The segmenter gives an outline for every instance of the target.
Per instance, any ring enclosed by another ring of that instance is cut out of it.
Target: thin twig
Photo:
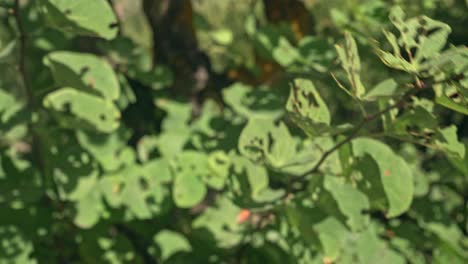
[[[410,92],[401,98],[398,102],[387,107],[374,114],[366,116],[361,120],[346,138],[328,150],[324,152],[319,160],[313,168],[309,171],[301,175],[295,179],[300,179],[305,177],[310,174],[318,171],[323,163],[324,163],[329,156],[339,149],[344,145],[348,143],[352,140],[358,135],[362,128],[366,126],[369,123],[390,111],[401,106],[405,102],[407,98],[414,94],[414,92]]]

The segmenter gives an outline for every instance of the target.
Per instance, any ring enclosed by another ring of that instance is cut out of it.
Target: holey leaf
[[[60,51],[56,51],[49,54],[45,57],[44,62],[51,70],[56,83],[60,86],[67,86],[71,87],[92,93],[97,93],[107,99],[116,100],[120,95],[120,88],[118,80],[110,64],[104,60],[94,55],[74,52]]]
[[[270,119],[254,118],[249,120],[246,126],[241,133],[238,144],[240,153],[246,157],[254,161],[265,161],[270,165],[275,168],[281,167],[290,161],[295,154],[295,149],[296,145],[286,126],[282,121],[276,124]]]
[[[351,93],[359,99],[365,92],[365,88],[361,81],[360,76],[361,67],[360,60],[356,43],[354,39],[350,33],[346,31],[345,36],[345,47],[338,45],[335,46],[336,49],[343,68],[346,72],[349,81],[353,89]]]
[[[367,138],[358,138],[352,141],[353,154],[357,157],[369,156],[374,160],[378,167],[378,170],[372,171],[372,173],[378,173],[388,205],[388,209],[386,213],[386,217],[395,217],[405,212],[411,205],[414,190],[413,183],[413,176],[411,171],[405,160],[393,152],[391,148],[381,142]],[[361,181],[366,181],[365,177]]]
[[[115,130],[119,125],[118,119],[120,118],[120,113],[114,104],[101,98],[69,87],[65,87],[51,93],[46,96],[43,103],[45,107],[56,111],[64,116],[66,120],[61,120],[63,125],[75,128],[80,125],[82,126],[85,124],[101,132],[105,132],[109,133]],[[73,117],[78,119],[73,120]]]
[[[110,5],[104,0],[81,0],[77,1],[63,0],[39,0],[40,9],[50,26],[65,32],[70,32],[78,35],[93,36],[99,37],[110,40],[116,36],[118,31],[117,23],[117,19]]]
[[[305,133],[311,137],[316,137],[328,131],[331,119],[329,111],[327,106],[316,89],[314,85],[310,80],[302,79],[295,79],[287,104],[286,108],[291,118]]]
[[[267,86],[263,85],[257,87],[253,87],[240,83],[234,83],[223,90],[223,97],[227,104],[238,114],[247,118],[267,118],[276,119],[284,114],[282,107],[284,104],[285,99],[283,96]]]
[[[433,58],[439,54],[446,44],[447,38],[451,31],[450,27],[447,24],[437,21],[425,16],[420,16],[405,20],[405,15],[403,11],[400,7],[394,7],[390,13],[389,17],[391,21],[400,33],[399,38],[390,32],[384,31],[387,41],[392,45],[393,53],[384,51],[377,48],[377,53],[383,62],[390,67],[412,73],[418,73],[428,68],[423,64],[427,64]],[[404,55],[400,54],[402,53],[401,49],[402,47]]]

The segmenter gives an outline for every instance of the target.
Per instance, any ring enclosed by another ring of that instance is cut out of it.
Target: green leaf
[[[188,240],[181,234],[173,231],[167,230],[162,230],[157,234],[153,237],[154,242],[158,245],[161,250],[161,261],[165,261],[175,254],[181,252],[191,252],[192,248]]]
[[[318,136],[328,131],[331,119],[329,111],[327,106],[311,81],[304,79],[295,79],[293,87],[292,87],[286,108],[293,121],[308,135],[312,137]]]
[[[82,0],[78,1],[60,0],[40,0],[40,6],[42,12],[46,18],[49,25],[62,31],[66,32],[70,32],[77,35],[94,36],[100,37],[109,40],[114,38],[117,34],[118,30],[117,23],[117,19],[111,7],[106,0]]]
[[[110,100],[115,100],[119,98],[120,94],[120,89],[119,82],[110,64],[103,59],[91,54],[80,53],[64,51],[56,51],[51,53],[50,53],[45,57],[44,62],[51,70],[54,78],[57,85],[63,87],[72,87],[93,94],[99,94],[103,97]]]
[[[281,36],[279,39],[278,44],[273,50],[273,54],[272,52],[273,57],[281,66],[286,67],[290,65],[300,58],[300,54],[298,50],[293,46],[291,44],[285,37]]]
[[[464,144],[458,141],[457,131],[457,127],[455,125],[451,125],[451,126],[441,129],[438,132],[435,143],[442,148],[450,155],[458,155],[458,158],[463,159],[464,159],[466,153],[465,146]]]
[[[192,222],[192,226],[196,235],[199,231],[199,236],[209,241],[209,245],[214,245],[220,248],[231,248],[236,245],[241,241],[242,237],[243,226],[238,224],[236,219],[240,211],[240,209],[228,199],[224,196],[218,196],[214,205],[209,207],[199,216]],[[205,232],[209,230],[209,233]]]
[[[222,29],[215,30],[211,32],[211,37],[218,43],[222,45],[228,45],[232,43],[233,39],[233,32],[226,28],[222,28]]]
[[[6,224],[2,223],[0,226],[0,258],[2,261],[2,263],[15,263],[34,264],[39,262],[33,257],[34,247],[32,241],[29,240],[28,237],[23,234],[21,228],[11,224]]]
[[[74,220],[75,224],[80,227],[85,228],[90,228],[96,224],[99,220],[104,208],[99,190],[99,187],[96,175],[93,175],[85,178],[83,177],[79,179],[77,187],[71,195],[70,193],[70,200],[76,202],[76,207],[77,213]]]
[[[120,113],[116,107],[112,102],[104,100],[96,96],[90,95],[88,93],[82,92],[72,88],[66,87],[50,93],[44,99],[44,106],[47,108],[52,109],[60,113],[63,113],[66,117],[73,116],[79,119],[78,121],[83,121],[99,131],[109,133],[115,130],[119,125],[118,119],[120,118]],[[69,123],[62,123],[66,126],[76,127]],[[75,120],[74,124],[81,124]]]
[[[339,257],[342,249],[345,245],[345,241],[347,236],[348,236],[348,232],[345,227],[339,221],[332,217],[330,217],[313,226],[313,228],[317,234],[321,243],[325,257],[331,261],[336,261]]]
[[[383,51],[377,48],[377,52],[383,62],[390,67],[413,73],[419,73],[427,69],[426,65],[434,58],[438,55],[444,46],[451,31],[450,27],[446,24],[432,19],[425,16],[419,16],[405,20],[405,15],[403,10],[399,6],[392,8],[389,16],[390,20],[400,33],[398,38],[390,32],[384,31],[386,37],[393,49],[393,54],[388,52]],[[402,47],[407,58],[403,57],[400,51],[400,47]]]
[[[363,98],[364,100],[369,101],[373,101],[379,99],[383,99],[390,98],[394,96],[397,90],[398,85],[393,78],[390,78],[383,81],[378,84],[367,93]]]
[[[468,115],[468,104],[461,103],[458,103],[452,100],[445,95],[444,94],[440,94],[442,95],[437,96],[435,102],[436,100],[436,103],[450,109],[463,114]]]
[[[146,201],[150,188],[154,188],[157,186],[151,186],[150,183],[143,178],[142,175],[141,167],[134,165],[126,168],[121,172],[122,177],[124,180],[122,189],[121,194],[122,203],[128,208],[128,212],[134,215],[138,219],[150,219],[152,215],[149,206]]]
[[[181,208],[190,208],[201,202],[205,196],[207,191],[206,187],[202,180],[195,176],[186,173],[182,173],[175,176],[173,191],[173,198],[176,205]]]
[[[253,87],[240,83],[235,83],[223,90],[223,97],[226,103],[237,113],[246,118],[263,118],[276,119],[285,113],[282,108],[284,102],[282,98],[268,87],[266,86]]]
[[[182,208],[189,208],[201,202],[207,193],[207,189],[203,180],[204,177],[211,176],[211,172],[209,169],[207,156],[202,153],[193,151],[185,151],[176,156],[174,159],[171,167],[174,175],[173,192],[173,198],[176,205]]]
[[[370,205],[367,197],[361,192],[350,184],[344,183],[337,178],[333,176],[327,175],[324,181],[324,185],[325,189],[329,191],[337,203],[339,209],[347,218],[347,223],[350,228],[355,231],[363,230],[369,223],[369,216],[362,213],[369,210]]]
[[[223,151],[216,151],[211,153],[208,157],[208,167],[212,173],[209,174],[203,178],[206,183],[211,187],[220,191],[224,186],[229,175],[229,171],[231,166],[231,162],[229,156]]]
[[[124,154],[122,150],[124,147],[126,138],[120,133],[104,134],[96,133],[85,131],[77,131],[77,139],[81,146],[94,156],[94,158],[98,161],[105,171],[112,171],[117,169],[124,163],[132,163],[133,160],[122,161],[121,158],[127,158]]]
[[[270,188],[268,172],[266,168],[255,164],[243,157],[237,156],[231,158],[233,164],[233,177],[234,182],[231,186],[235,195],[239,202],[251,205],[258,203],[262,203],[275,200],[282,196],[284,194],[284,190],[274,190]]]
[[[0,90],[0,119],[1,123],[5,124],[17,114],[23,107],[23,103],[15,99],[15,97],[11,94],[1,89]]]
[[[275,168],[279,168],[288,163],[288,161],[295,155],[295,144],[287,128],[283,122],[279,122],[276,126],[273,120],[267,119],[259,119],[251,118],[243,130],[239,138],[239,152],[243,155],[254,161],[264,160],[270,165]]]
[[[367,138],[359,138],[352,141],[353,152],[355,156],[360,157],[368,154],[377,163],[380,177],[387,200],[389,209],[386,213],[386,217],[395,217],[405,212],[410,207],[413,195],[413,178],[412,173],[404,159],[395,154],[387,145],[375,140]]]
[[[361,65],[358,51],[356,43],[354,39],[350,33],[346,31],[345,36],[345,46],[335,45],[336,50],[337,52],[343,68],[347,72],[348,80],[352,87],[352,94],[358,98],[361,98],[365,94],[366,90],[360,78]]]

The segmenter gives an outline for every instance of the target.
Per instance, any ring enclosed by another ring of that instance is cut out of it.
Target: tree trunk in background
[[[211,75],[208,58],[198,47],[196,35],[192,22],[193,15],[191,0],[144,0],[143,6],[153,31],[154,46],[154,64],[161,64],[172,65],[175,78],[174,87],[174,93],[190,98],[195,107],[193,111],[197,114],[199,105],[197,97],[206,87]]]

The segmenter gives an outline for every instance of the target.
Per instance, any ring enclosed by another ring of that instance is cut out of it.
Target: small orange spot
[[[89,85],[92,89],[94,86],[94,80],[91,76],[89,79]]]
[[[237,78],[239,74],[238,73],[236,70],[229,70],[228,73],[228,77],[232,79],[233,79]]]
[[[113,193],[119,193],[120,191],[120,185],[119,184],[115,184],[112,189]]]
[[[387,230],[386,233],[387,237],[391,238],[395,236],[394,232],[391,230]]]
[[[263,70],[267,73],[269,73],[273,71],[273,65],[270,63],[265,63],[262,68],[263,68]]]
[[[247,219],[248,220],[251,214],[250,210],[246,209],[242,209],[237,216],[236,220],[238,224],[244,223]]]
[[[391,174],[392,173],[388,170],[385,170],[384,172],[384,176],[390,176]]]
[[[324,257],[322,260],[323,263],[326,264],[331,264],[334,262],[328,257]]]

